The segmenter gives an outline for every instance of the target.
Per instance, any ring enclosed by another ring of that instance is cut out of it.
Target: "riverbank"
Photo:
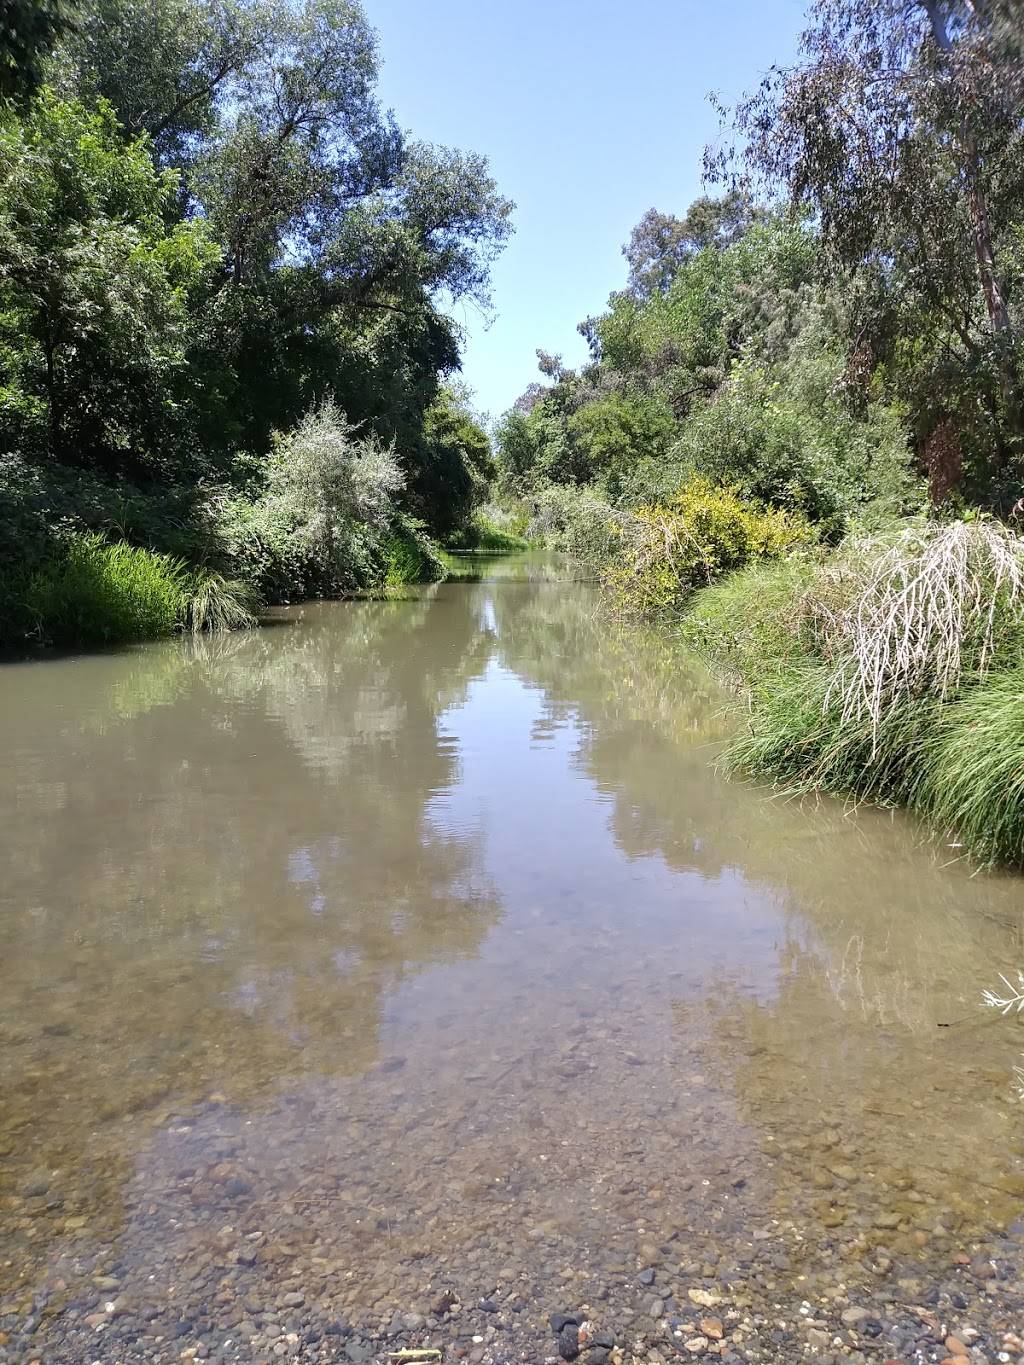
[[[821,543],[818,530],[800,517],[742,499],[736,491],[697,480],[685,485],[665,504],[616,509],[592,493],[557,498],[558,519],[546,521],[547,533],[600,579],[610,612],[656,623],[697,650],[736,693],[736,735],[725,752],[731,770],[769,781],[788,796],[820,791],[910,809],[956,857],[968,854],[982,864],[1024,865],[1024,547],[1024,537],[995,519],[895,521],[872,533],[852,532],[836,545]]]
[[[953,854],[968,854],[984,864],[1024,865],[1024,540],[996,522],[912,525],[871,538],[852,537],[831,556],[750,567],[694,594],[681,621],[681,634],[739,684],[741,723],[725,757],[733,770],[770,780],[789,795],[819,790],[909,808]]]

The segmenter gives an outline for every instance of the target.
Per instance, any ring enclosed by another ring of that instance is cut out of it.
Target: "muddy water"
[[[610,628],[589,589],[528,558],[400,602],[327,604],[286,611],[267,630],[217,641],[3,666],[0,673],[0,1315],[12,1360],[178,1359],[183,1348],[233,1360],[285,1354],[329,1360],[346,1340],[353,1360],[410,1312],[413,1336],[490,1352],[497,1331],[539,1333],[550,1310],[600,1302],[627,1334],[655,1321],[648,1287],[629,1298],[640,1267],[655,1265],[668,1316],[686,1316],[688,1288],[729,1285],[740,1314],[763,1298],[815,1302],[897,1283],[912,1302],[981,1250],[1014,1266],[1024,1208],[1024,1114],[1011,1085],[1024,1029],[978,1009],[980,989],[1024,960],[1024,883],[975,874],[898,817],[826,804],[791,806],[715,775],[713,756],[725,732],[721,693],[700,669],[653,636]],[[499,1315],[435,1324],[430,1308],[444,1285],[466,1306],[495,1295]]]

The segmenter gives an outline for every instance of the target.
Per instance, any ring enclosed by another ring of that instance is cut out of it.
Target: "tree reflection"
[[[0,748],[4,754],[0,806],[9,858],[4,884],[0,976],[0,1144],[7,1158],[0,1190],[11,1197],[13,1230],[36,1239],[71,1215],[115,1219],[121,1156],[132,1147],[131,1124],[155,1122],[211,1093],[244,1102],[295,1077],[357,1074],[376,1062],[386,1001],[408,973],[475,953],[500,909],[481,874],[475,837],[434,817],[431,799],[457,781],[459,755],[438,727],[438,716],[482,669],[491,649],[464,599],[437,608],[425,601],[310,607],[289,624],[208,646],[180,642],[119,654],[22,666],[0,673]],[[22,1196],[30,1172],[60,1167],[62,1206],[48,1211]]]

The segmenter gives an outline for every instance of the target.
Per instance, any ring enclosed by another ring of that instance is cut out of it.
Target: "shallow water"
[[[1024,1113],[1011,1085],[1024,1028],[978,1008],[980,989],[1023,961],[1024,885],[1017,877],[978,875],[891,813],[782,802],[715,774],[714,754],[726,730],[721,693],[703,671],[656,637],[609,626],[591,591],[527,556],[396,602],[322,604],[281,611],[274,626],[247,636],[0,667],[0,1311],[61,1313],[120,1291],[144,1317],[215,1303],[229,1327],[295,1285],[356,1324],[386,1323],[447,1275],[466,1294],[485,1294],[514,1275],[531,1311],[599,1295],[670,1245],[673,1264],[706,1277],[756,1263],[780,1293],[869,1277],[879,1258],[925,1267],[992,1240],[1015,1246],[1024,1199]]]

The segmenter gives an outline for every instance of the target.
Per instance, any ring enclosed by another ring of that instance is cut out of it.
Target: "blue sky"
[[[381,102],[394,109],[398,122],[420,138],[485,153],[502,192],[516,201],[515,234],[493,271],[494,321],[488,328],[474,308],[459,308],[456,317],[468,330],[463,377],[475,389],[477,406],[497,417],[537,377],[535,348],[562,353],[568,363],[580,363],[587,351],[575,324],[602,309],[610,291],[623,285],[626,267],[620,251],[632,227],[650,206],[680,213],[700,192],[703,146],[718,135],[717,118],[706,97],[713,90],[729,99],[756,84],[771,64],[791,58],[802,19],[802,0],[458,0],[366,0],[367,15],[381,37]]]

